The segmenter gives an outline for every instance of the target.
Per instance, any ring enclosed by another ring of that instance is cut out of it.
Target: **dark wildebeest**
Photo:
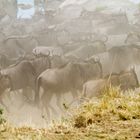
[[[111,85],[112,86],[120,86],[120,89],[123,90],[134,89],[139,87],[139,83],[136,73],[134,69],[129,70],[125,71],[118,73],[120,74],[115,73],[107,76],[102,79],[94,80],[89,81],[84,84],[83,87],[83,96],[88,98],[97,97],[101,95],[103,90]]]
[[[35,91],[35,83],[36,79],[41,73],[47,69],[61,66],[65,64],[65,61],[62,61],[61,57],[56,55],[57,56],[54,56],[50,57],[49,54],[45,56],[40,56],[36,58],[31,59],[22,61],[19,63],[2,70],[1,73],[2,78],[0,81],[1,85],[5,84],[7,85],[5,86],[0,87],[0,93],[2,93],[8,88],[10,88],[11,91],[22,89],[24,91],[22,92],[25,97],[28,97],[27,93],[28,95],[27,89],[31,89],[31,90]],[[5,83],[7,83],[8,79],[9,81],[8,85]]]
[[[45,107],[49,107],[47,106],[50,105],[51,110],[53,107],[49,104],[51,99],[53,98],[51,97],[55,94],[57,99],[57,103],[58,107],[61,107],[60,103],[61,95],[64,93],[71,91],[74,99],[77,95],[77,90],[82,90],[82,85],[87,81],[93,79],[97,79],[102,77],[102,67],[100,62],[93,59],[90,59],[85,62],[81,63],[69,63],[64,66],[60,68],[49,69],[45,71],[38,76],[36,84],[37,89],[36,92],[36,97],[35,99],[38,104],[39,100],[39,93],[40,87],[42,87],[44,92],[41,99],[45,100],[44,101]],[[49,113],[48,109],[46,108],[46,111]]]
[[[109,50],[108,49],[109,55],[109,59],[110,59],[112,64],[113,64],[114,69],[113,72],[117,72],[118,73],[129,68],[132,65],[136,64],[140,64],[139,57],[140,53],[140,49],[133,45],[134,46],[125,45],[127,46],[123,45],[125,46],[115,47],[114,47]]]
[[[135,45],[130,46],[128,45],[122,45],[124,46],[119,46],[113,47],[106,52],[104,53],[98,54],[91,57],[99,57],[102,64],[103,70],[103,74],[104,76],[109,74],[112,73],[120,73],[120,72],[125,70],[129,68],[132,65],[136,64],[140,64],[140,49]]]
[[[5,69],[1,70],[0,75],[0,94],[2,94],[6,89],[10,89],[10,91],[13,91],[21,89],[25,89],[29,87],[33,88],[34,90],[35,88],[35,79],[36,73],[34,68],[31,64],[31,63],[27,61],[23,61],[21,62],[16,65],[14,65]]]
[[[35,83],[37,76],[45,70],[49,68],[50,68],[50,60],[49,56],[46,56],[44,57],[35,58],[35,59],[29,61],[25,60],[22,61],[5,69],[1,70],[1,77],[2,77],[0,81],[1,85],[5,85],[0,87],[0,94],[2,94],[6,89],[10,88],[11,91],[13,91],[21,89],[23,90],[23,95],[27,97],[27,89],[31,89],[31,90],[35,91]],[[9,81],[8,83],[7,85],[7,81]]]
[[[5,69],[1,70],[1,77],[5,77],[9,79],[10,81],[9,83],[11,84],[7,86],[9,87],[5,88],[3,85],[3,87],[0,91],[1,93],[4,92],[4,89],[11,88],[9,89],[14,90],[24,88],[28,86],[32,87],[34,86],[33,84],[35,83],[29,81],[32,81],[32,78],[33,80],[36,73],[34,68],[30,62],[26,61],[22,61],[16,65],[14,65]],[[0,81],[3,83],[5,82]]]

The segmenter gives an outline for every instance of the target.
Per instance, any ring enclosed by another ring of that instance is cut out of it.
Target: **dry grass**
[[[109,140],[124,140],[129,139],[131,140],[140,139],[140,94],[132,91],[123,92],[118,88],[111,87],[104,90],[104,96],[99,99],[93,99],[89,101],[84,103],[79,107],[75,109],[71,110],[72,117],[64,119],[59,123],[53,123],[49,129],[35,129],[27,127],[17,128],[12,127],[6,123],[0,125],[0,140],[6,139],[13,140],[96,140],[100,139]]]

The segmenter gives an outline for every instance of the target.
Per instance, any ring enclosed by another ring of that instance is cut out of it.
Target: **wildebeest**
[[[24,91],[25,90],[28,88],[36,89],[35,88],[35,81],[36,75],[35,70],[31,63],[27,61],[21,61],[21,62],[5,69],[1,70],[0,75],[0,94],[2,94],[6,89],[10,89],[10,91],[13,91],[21,89]]]
[[[113,86],[120,86],[120,89],[123,90],[134,89],[139,87],[139,83],[136,73],[134,69],[130,69],[132,70],[123,71],[119,73],[114,73],[110,75],[108,75],[105,77],[101,79],[95,80],[91,80],[87,82],[83,85],[83,96],[89,98],[93,97],[97,97],[101,96],[102,91],[106,89],[105,88],[109,87],[110,85]]]
[[[51,47],[43,46],[37,46],[39,47],[35,47],[32,52],[33,54],[37,56],[40,55],[48,55],[49,51],[50,52],[50,56],[57,55],[63,55],[63,50],[59,47],[53,47],[49,46]]]
[[[29,86],[31,87],[35,87],[34,82],[31,82],[35,80],[36,71],[35,70],[31,63],[27,61],[21,61],[21,62],[17,64],[2,70],[1,71],[1,77],[6,77],[5,81],[6,79],[7,81],[7,77],[10,81],[9,84],[7,87],[3,86],[2,87],[0,90],[0,93],[3,93],[5,89],[10,88],[10,90],[13,90],[22,89]],[[1,85],[6,83],[4,81],[0,81]]]
[[[24,96],[27,96],[26,89],[30,88],[31,90],[35,91],[35,82],[38,75],[48,68],[50,68],[50,61],[49,56],[45,56],[47,57],[42,57],[36,58],[32,60],[28,61],[29,60],[24,60],[18,63],[6,68],[2,70],[1,71],[1,77],[2,77],[0,81],[1,86],[0,87],[0,93],[2,94],[5,90],[9,88],[11,92],[12,91],[13,91],[21,89],[24,91],[22,92]],[[9,81],[8,84],[7,83],[6,85],[7,81]]]
[[[24,56],[22,56],[22,55],[17,58],[9,58],[6,54],[2,53],[4,54],[0,54],[0,68],[2,69],[6,68],[11,65],[19,62],[23,60],[24,60]]]
[[[137,33],[129,33],[126,38],[125,41],[126,44],[133,44],[137,42],[140,42],[140,35]]]
[[[140,64],[139,53],[140,55],[140,50],[137,46],[131,45],[125,45],[121,46],[116,46],[111,48],[106,52],[91,56],[94,57],[99,57],[102,64],[103,70],[103,74],[104,76],[111,73],[118,73],[129,68],[132,65],[136,64]]]
[[[36,74],[37,76],[47,69],[60,67],[68,63],[69,61],[65,59],[65,57],[58,55],[54,55],[50,56],[50,50],[49,53],[44,56],[45,55],[40,55],[39,57],[35,58],[29,62],[33,65],[33,66],[36,71]]]
[[[19,50],[20,52],[21,54],[21,50],[24,50],[26,52],[31,52],[34,47],[38,45],[38,44],[37,40],[33,37],[28,35],[24,36],[10,36],[6,38],[3,42],[3,48],[5,51],[10,57],[14,57],[19,55]]]
[[[36,103],[40,102],[39,101],[39,93],[40,87],[42,87],[44,92],[41,99],[45,100],[43,102],[47,108],[53,95],[55,94],[57,98],[57,104],[60,108],[61,105],[60,104],[61,95],[67,92],[71,91],[74,98],[77,96],[77,90],[82,90],[82,85],[87,81],[92,79],[101,78],[102,76],[102,67],[100,62],[93,59],[90,59],[85,62],[81,63],[69,63],[62,67],[61,68],[49,69],[45,71],[38,76],[36,84],[37,89],[36,90]],[[47,111],[48,113],[48,110]]]
[[[62,60],[60,56],[54,56],[50,57],[48,53],[48,56],[42,56],[35,58],[34,58],[31,60],[24,60],[5,69],[1,70],[1,75],[2,79],[0,81],[1,85],[6,85],[4,84],[8,82],[6,81],[9,81],[8,85],[0,87],[0,93],[2,93],[8,88],[10,88],[11,91],[22,89],[24,91],[22,92],[24,96],[27,96],[28,93],[27,93],[26,89],[30,88],[31,90],[35,91],[36,88],[35,87],[36,78],[44,71],[47,69],[61,66],[65,64],[66,64],[64,60]]]
[[[74,56],[78,57],[82,59],[85,59],[92,56],[92,55],[104,52],[106,51],[106,46],[103,41],[97,40],[99,41],[95,41],[90,44],[88,44],[88,45],[83,47],[83,46],[78,48],[78,49],[72,51],[64,55],[67,57],[72,55],[76,55]]]
[[[113,60],[114,62],[114,69],[118,70],[115,72],[119,72],[124,70],[130,67],[131,65],[140,63],[139,59],[140,49],[134,46],[124,45],[125,46],[116,47],[118,46],[111,48],[112,49],[108,50],[109,54],[109,58],[113,64]]]

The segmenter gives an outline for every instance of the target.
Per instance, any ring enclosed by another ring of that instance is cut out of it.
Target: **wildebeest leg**
[[[56,94],[56,103],[57,107],[58,107],[62,110],[63,109],[62,106],[61,101],[62,97],[62,93],[58,94]]]
[[[49,107],[50,98],[48,97],[46,97],[45,93],[44,93],[41,98],[42,104],[42,108],[45,108],[45,110],[47,114],[48,121],[50,121],[51,116],[50,112]]]
[[[54,115],[57,115],[57,112],[52,105],[49,104],[48,107],[50,107],[51,110]]]
[[[42,79],[40,78],[38,79],[36,79],[35,84],[35,100],[34,98],[35,101],[33,102],[39,106],[39,102],[40,92],[40,88],[42,84]],[[44,92],[45,94],[45,90],[42,86]]]
[[[48,107],[50,107],[50,108],[54,115],[55,114],[56,116],[57,112],[56,110],[51,104],[52,94],[50,93],[49,97],[50,95],[50,99],[48,99]],[[47,95],[46,99],[48,97]]]
[[[53,114],[57,114],[56,110],[54,108],[51,104],[50,102],[51,102],[52,97],[52,93],[45,92],[42,96],[42,98],[43,104],[46,110],[48,117],[48,118],[52,117],[50,115],[49,107],[53,113]],[[46,91],[46,90],[45,89],[45,91]]]
[[[49,108],[50,107],[46,107],[44,108],[47,114],[47,119],[49,123],[51,119],[51,114]],[[43,110],[42,111],[42,116],[45,116]]]
[[[23,97],[19,108],[23,107],[25,103],[25,101],[28,101],[29,103],[27,96],[27,90],[26,89],[22,89],[20,94],[24,95],[21,97]],[[13,92],[17,93],[17,91],[15,91]],[[19,93],[18,92],[18,94],[19,94]]]

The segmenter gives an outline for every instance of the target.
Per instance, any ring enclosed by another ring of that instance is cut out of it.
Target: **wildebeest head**
[[[132,89],[139,87],[139,82],[134,68],[132,68],[132,69],[128,71],[124,71],[120,73],[119,79],[120,81],[120,85],[121,89],[125,90]]]

